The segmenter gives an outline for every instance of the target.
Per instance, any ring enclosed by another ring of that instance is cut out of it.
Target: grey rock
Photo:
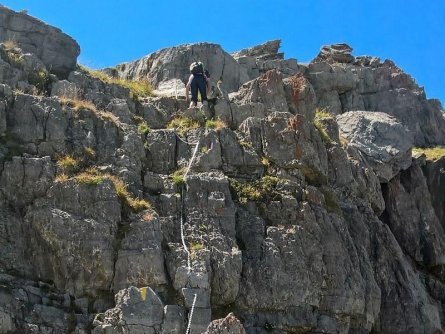
[[[153,212],[147,211],[139,215],[125,227],[128,231],[125,234],[119,248],[117,258],[115,265],[115,273],[113,286],[115,290],[123,289],[128,286],[151,286],[156,287],[167,284],[166,274],[164,268],[164,259],[162,249],[162,236],[158,216]]]
[[[270,70],[261,75],[260,77],[244,84],[237,93],[232,95],[232,98],[235,103],[239,105],[243,105],[253,103],[262,103],[267,110],[286,112],[288,111],[288,106],[285,93],[282,74],[274,70]]]
[[[199,289],[183,288],[182,290],[182,294],[184,298],[185,303],[185,307],[189,309],[193,306],[193,302],[195,301],[195,302],[194,306],[200,308],[209,308],[210,306],[210,300],[208,291],[207,291],[203,289]],[[196,302],[195,300],[195,295],[196,296]]]
[[[34,269],[40,276],[50,278],[58,288],[69,292],[76,297],[106,289],[110,286],[113,275],[114,267],[113,257],[114,251],[113,246],[118,223],[121,218],[120,204],[112,182],[108,180],[95,186],[77,184],[73,179],[65,183],[56,183],[48,191],[47,196],[35,202],[33,207],[29,209],[25,217],[25,221],[31,228],[36,237],[30,242],[35,254],[33,263]],[[83,240],[82,244],[78,240]],[[54,268],[58,268],[57,272]]]
[[[164,305],[160,299],[150,287],[137,288],[132,286],[120,291],[116,294],[115,299],[116,304],[115,308],[106,311],[105,315],[96,318],[94,322],[95,327],[92,333],[138,333],[138,334],[159,332],[164,318]]]
[[[15,12],[3,6],[0,6],[0,42],[11,40],[17,43],[23,50],[33,53],[44,62],[49,69],[58,75],[65,76],[75,68],[77,57],[80,53],[80,49],[78,45],[73,39],[54,27],[48,25],[41,21],[21,12]]]
[[[172,172],[176,169],[176,160],[177,138],[175,132],[172,130],[156,130],[148,132],[146,139],[147,144],[146,147],[146,154],[148,162],[147,164],[149,169],[154,172],[168,174]]]
[[[303,75],[297,74],[283,80],[286,94],[286,98],[288,102],[289,111],[294,114],[302,114],[306,119],[311,120],[314,118],[316,105],[316,97],[315,92],[310,83]]]
[[[55,176],[55,168],[49,157],[39,158],[28,158],[14,157],[11,161],[5,162],[3,172],[0,177],[0,186],[4,197],[8,202],[15,207],[24,207],[30,204],[37,198],[44,196],[54,180]]]
[[[68,98],[71,99],[75,99],[79,98],[80,93],[79,90],[75,84],[66,80],[61,80],[52,84],[51,92],[51,96],[55,96]]]
[[[445,227],[445,199],[441,194],[441,190],[445,184],[445,159],[441,158],[436,161],[431,161],[427,162],[423,167],[422,165],[422,170],[425,176],[428,187],[429,192],[431,195],[431,200],[437,217],[442,224],[443,227]]]
[[[387,182],[397,174],[401,170],[407,169],[411,164],[411,159],[412,137],[410,132],[394,118],[384,113],[374,112],[359,112],[349,112],[336,117],[339,127],[341,136],[347,140],[349,145],[359,150],[363,158],[373,169],[382,182]]]
[[[229,313],[224,319],[218,319],[211,322],[207,329],[205,333],[208,334],[245,334],[245,330],[240,321],[235,316],[233,313]]]
[[[427,187],[426,180],[419,166],[414,165],[405,171],[401,172],[399,176],[390,181],[383,191],[386,204],[386,210],[383,216],[383,221],[387,223],[400,245],[409,256],[421,265],[427,267],[434,267],[438,276],[443,277],[440,268],[444,267],[445,255],[444,230],[434,211],[430,194]]]
[[[164,308],[164,320],[162,326],[162,334],[176,334],[183,333],[185,329],[185,322],[184,309],[177,305],[166,305]]]
[[[208,326],[211,321],[211,309],[207,308],[195,308],[193,314],[193,316],[191,320],[190,331],[191,334],[200,334],[205,332]]]

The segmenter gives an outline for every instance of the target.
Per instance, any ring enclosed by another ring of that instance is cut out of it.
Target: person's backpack
[[[204,70],[204,68],[202,62],[193,62],[190,66],[190,73],[193,74],[203,74]]]

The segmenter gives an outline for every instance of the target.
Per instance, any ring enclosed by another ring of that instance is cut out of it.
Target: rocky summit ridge
[[[323,46],[318,56],[307,65],[283,56],[279,39],[229,54],[216,44],[203,43],[165,48],[140,59],[96,72],[77,65],[80,48],[72,38],[36,19],[0,6],[0,333],[92,333],[96,334],[149,333],[445,333],[445,200],[443,195],[445,155],[438,147],[445,145],[445,119],[440,101],[427,99],[424,90],[391,61],[367,56],[355,57],[347,44]],[[188,109],[184,86],[190,62],[201,59],[209,69],[214,86],[209,105]],[[425,147],[436,147],[439,156],[432,159]]]

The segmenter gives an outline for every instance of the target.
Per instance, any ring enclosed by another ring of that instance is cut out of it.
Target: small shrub
[[[67,155],[62,157],[57,161],[57,165],[60,169],[62,173],[62,174],[71,175],[78,171],[79,167],[79,161],[75,159],[72,155]]]
[[[185,184],[184,174],[185,172],[184,168],[182,168],[169,175],[169,177],[177,187],[181,186]]]
[[[183,135],[188,131],[192,129],[196,129],[200,127],[200,126],[199,122],[192,120],[191,118],[185,117],[180,116],[173,119],[168,123],[167,128],[170,129],[175,129],[176,131],[179,135]]]
[[[139,122],[138,129],[138,133],[141,135],[145,136],[150,130],[150,128],[148,124],[144,121],[143,120],[140,124]]]
[[[219,130],[223,128],[226,128],[227,126],[222,120],[218,119],[216,120],[207,120],[205,124],[205,128]]]
[[[40,70],[33,72],[28,76],[28,80],[30,84],[34,85],[39,93],[44,93],[47,89],[49,82],[49,73],[44,70]]]
[[[230,185],[238,200],[241,204],[245,204],[249,201],[262,201],[279,200],[281,197],[281,195],[277,189],[279,178],[272,176],[265,176],[259,180],[252,182],[248,182],[244,183],[234,179],[230,179]]]
[[[206,146],[202,146],[200,150],[201,152],[201,153],[205,154],[208,153],[209,149],[209,147],[205,145]]]
[[[425,154],[427,160],[430,161],[435,161],[445,156],[445,147],[443,146],[436,146],[438,147],[424,148],[416,147],[412,149],[412,153],[414,154],[421,153]]]

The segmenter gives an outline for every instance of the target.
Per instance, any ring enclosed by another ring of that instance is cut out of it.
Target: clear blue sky
[[[27,9],[29,14],[58,27],[78,41],[81,47],[79,62],[94,68],[101,68],[136,59],[161,48],[186,43],[205,41],[221,44],[226,51],[233,51],[278,38],[282,38],[282,50],[287,58],[296,58],[302,62],[311,60],[318,52],[321,45],[345,41],[354,48],[354,55],[372,55],[392,59],[396,64],[415,78],[419,85],[425,87],[428,98],[440,98],[445,104],[445,90],[444,86],[445,66],[445,0],[342,0],[277,0],[273,1],[257,0],[183,1],[175,0],[110,0],[106,1],[92,0],[25,0],[0,0],[3,5],[15,10]]]

